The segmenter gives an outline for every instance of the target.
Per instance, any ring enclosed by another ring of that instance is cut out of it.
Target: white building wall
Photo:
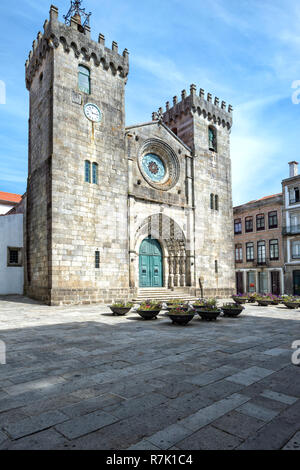
[[[23,215],[21,214],[5,216],[0,217],[0,295],[15,294],[23,294],[24,274],[24,267],[7,267],[7,247],[19,248],[23,248]]]
[[[10,204],[5,204],[0,202],[0,215],[6,214],[6,213],[14,207],[14,205]]]

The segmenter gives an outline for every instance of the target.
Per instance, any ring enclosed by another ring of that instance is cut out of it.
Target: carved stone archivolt
[[[189,285],[190,281],[190,257],[188,256],[187,241],[184,232],[175,221],[164,214],[160,213],[147,217],[139,227],[136,233],[136,245],[138,250],[139,242],[149,236],[159,241],[163,250],[164,264],[164,281],[165,287],[171,288],[176,287],[184,287]]]

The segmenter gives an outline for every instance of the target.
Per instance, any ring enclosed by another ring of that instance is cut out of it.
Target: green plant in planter
[[[125,302],[118,302],[120,303],[115,303],[110,306],[113,308],[131,308],[129,309],[133,308],[134,304],[131,302],[123,303]]]
[[[215,311],[213,310],[218,310],[217,305],[217,300],[213,298],[211,299],[206,299],[208,300],[203,299],[195,302],[193,305],[194,307],[203,309],[204,310],[210,310]]]
[[[125,315],[133,308],[134,304],[131,302],[123,303],[125,302],[118,302],[120,303],[115,303],[112,305],[110,307],[113,313],[113,315]]]
[[[172,320],[173,324],[187,325],[193,318],[196,312],[192,311],[189,312],[178,307],[179,308],[174,308],[169,311],[168,315],[171,320]]]
[[[159,303],[155,302],[146,302],[148,301],[141,303],[138,310],[145,311],[156,311],[161,309],[161,305]]]
[[[246,308],[241,305],[236,303],[225,303],[221,308],[223,312],[225,317],[236,317]]]
[[[226,303],[220,308],[224,309],[222,308],[231,309],[235,309],[239,310],[245,308],[240,305],[235,303]]]

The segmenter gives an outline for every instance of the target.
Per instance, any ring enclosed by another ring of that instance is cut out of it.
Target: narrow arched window
[[[85,164],[85,182],[90,183],[91,181],[91,165],[90,161],[87,161],[86,159]]]
[[[217,133],[216,129],[213,126],[209,126],[208,131],[209,149],[210,150],[216,152],[217,150]]]
[[[79,64],[78,71],[78,86],[79,90],[85,93],[90,94],[90,71],[87,67],[80,65]]]
[[[92,183],[94,184],[98,184],[98,165],[97,163],[93,163],[92,166]]]
[[[215,195],[215,210],[218,211],[219,209],[219,199],[218,195]]]
[[[210,207],[213,211],[214,207],[214,196],[212,193],[210,196]]]

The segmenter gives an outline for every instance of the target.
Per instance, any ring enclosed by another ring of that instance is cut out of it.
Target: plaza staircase
[[[185,301],[194,301],[198,299],[198,298],[191,295],[188,288],[174,288],[174,291],[167,288],[143,288],[138,290],[137,297],[132,300],[138,303],[143,302],[147,300],[154,300],[167,301],[171,299],[181,299]]]

